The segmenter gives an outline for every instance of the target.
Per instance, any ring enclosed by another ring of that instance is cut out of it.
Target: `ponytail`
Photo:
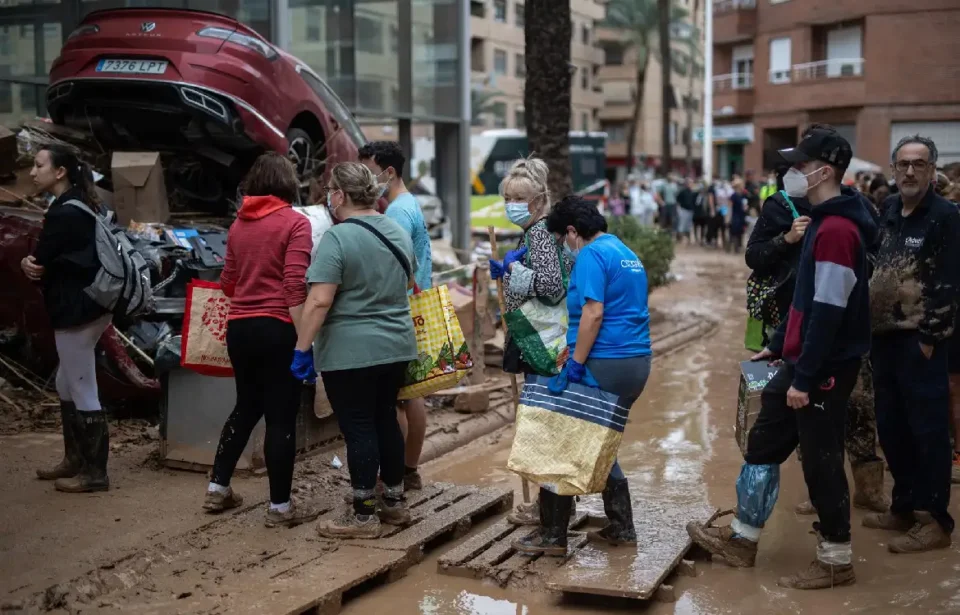
[[[97,213],[101,213],[101,201],[95,189],[92,168],[80,158],[78,150],[64,144],[55,143],[44,146],[41,150],[46,150],[50,155],[52,166],[56,168],[64,168],[67,173],[66,178],[73,188],[77,190],[81,201]]]

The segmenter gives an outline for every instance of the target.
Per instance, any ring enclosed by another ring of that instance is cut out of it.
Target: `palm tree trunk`
[[[686,125],[687,127],[685,139],[686,157],[685,161],[686,175],[693,175],[693,154],[692,150],[693,144],[693,107],[690,103],[694,91],[695,79],[695,72],[696,59],[693,52],[697,47],[695,44],[691,44],[690,50],[689,79],[689,90],[686,108]],[[699,12],[700,0],[694,0],[692,16],[694,27],[694,32],[697,32],[697,17]]]
[[[633,113],[631,119],[628,130],[627,139],[626,165],[628,175],[633,169],[636,144],[636,133],[641,117],[643,102],[646,73],[648,63],[649,53],[647,53],[642,63],[638,65],[636,76]]]
[[[672,70],[670,52],[671,48],[670,41],[670,16],[671,0],[658,0],[659,34],[662,88],[661,93],[662,121],[662,137],[661,172],[664,176],[670,171],[672,158],[670,136],[671,114],[670,102],[672,101],[671,82],[671,76]]]
[[[531,152],[542,158],[550,166],[549,185],[554,200],[567,196],[572,188],[569,148],[569,139],[571,108],[571,85],[573,77],[570,68],[572,26],[569,0],[526,0],[526,26],[524,30],[526,53],[526,79],[524,97],[528,140]]]

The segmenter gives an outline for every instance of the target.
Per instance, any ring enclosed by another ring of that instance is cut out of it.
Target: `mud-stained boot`
[[[785,588],[806,590],[827,589],[835,587],[850,585],[856,582],[856,578],[852,564],[842,565],[833,565],[814,560],[806,569],[794,575],[782,577],[778,581],[778,585]]]
[[[312,506],[301,504],[291,499],[289,507],[284,513],[272,508],[268,508],[265,522],[265,526],[269,528],[282,527],[292,528],[314,520],[319,516],[319,509]]]
[[[608,478],[607,484],[602,494],[605,514],[609,522],[605,527],[597,531],[587,532],[588,539],[594,542],[608,543],[615,546],[622,545],[634,545],[638,542],[633,520],[632,507],[627,478],[619,479]]]
[[[36,469],[36,476],[41,480],[53,480],[74,477],[81,469],[83,464],[79,446],[76,422],[76,406],[71,402],[60,400],[60,408],[64,446],[64,456],[58,465],[50,469]]]
[[[915,512],[916,523],[905,535],[894,538],[888,545],[888,550],[892,553],[898,554],[919,553],[940,549],[949,548],[952,543],[951,535],[926,512]]]
[[[875,529],[899,532],[906,532],[912,529],[916,523],[915,517],[912,513],[908,515],[900,515],[889,510],[883,513],[874,513],[864,516],[862,523],[863,527]]]
[[[691,522],[686,527],[688,534],[694,542],[712,554],[723,558],[726,563],[734,567],[748,568],[754,566],[759,544],[736,534],[730,526],[723,526],[719,527]],[[732,510],[722,514],[734,514]]]
[[[105,491],[109,489],[109,479],[107,473],[107,465],[109,453],[109,431],[105,411],[86,411],[78,410],[77,417],[77,431],[79,448],[83,461],[83,466],[79,473],[73,477],[57,479],[55,483],[56,490],[68,493],[83,493]]]
[[[403,499],[403,487],[395,487],[393,488],[386,488],[383,493],[377,495],[378,500],[377,513],[381,523],[402,527],[406,527],[412,524],[412,517]]]
[[[322,537],[336,539],[347,539],[351,538],[364,539],[375,539],[380,536],[381,524],[376,514],[366,515],[359,515],[351,508],[347,508],[340,516],[334,519],[321,521],[317,525],[317,532]]]
[[[507,520],[514,525],[523,526],[537,526],[540,522],[540,508],[539,497],[532,502],[525,504],[520,504],[507,516]]]
[[[411,470],[407,470],[404,475],[403,480],[404,491],[423,490],[423,480],[418,470],[415,469]]]
[[[540,506],[542,523],[540,528],[529,536],[513,542],[511,546],[519,552],[529,555],[565,556],[567,552],[567,532],[573,506],[573,496],[559,496],[548,491],[541,489],[540,498]]]
[[[884,472],[884,463],[881,459],[856,465],[852,467],[855,489],[855,493],[852,504],[857,508],[869,510],[878,513],[886,512],[889,508],[889,503],[884,494],[883,488]]]
[[[211,514],[221,513],[227,510],[240,507],[243,502],[243,498],[234,492],[231,487],[227,487],[227,493],[222,493],[215,491],[207,491],[202,509]]]

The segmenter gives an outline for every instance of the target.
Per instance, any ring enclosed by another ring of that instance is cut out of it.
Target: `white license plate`
[[[96,72],[134,74],[151,74],[156,75],[163,74],[167,68],[168,62],[159,60],[110,59],[101,59],[96,66]]]

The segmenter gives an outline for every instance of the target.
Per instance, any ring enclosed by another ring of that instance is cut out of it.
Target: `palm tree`
[[[549,186],[554,199],[561,198],[569,193],[572,188],[569,149],[572,71],[570,67],[572,28],[569,0],[527,0],[525,10],[526,23],[524,28],[526,67],[524,99],[528,140],[531,152],[542,158],[550,166]]]
[[[471,90],[471,125],[476,126],[482,125],[483,117],[492,113],[496,104],[496,99],[503,96],[503,92],[496,90],[487,90],[474,87]]]
[[[670,18],[667,25],[680,22],[687,14],[685,10],[675,5],[672,1],[656,0],[609,0],[604,26],[623,31],[626,37],[625,47],[633,50],[637,66],[635,78],[634,108],[627,135],[627,162],[629,171],[633,164],[636,142],[636,132],[642,109],[646,74],[651,56],[663,56],[662,49],[658,50],[655,44],[661,37],[659,33],[661,28],[660,18],[661,4],[669,4]],[[664,83],[665,93],[670,84],[670,70],[674,70],[674,63],[670,62],[668,50],[667,61],[663,62],[665,75]],[[664,139],[664,147],[669,151],[669,110],[665,108]],[[665,158],[665,164],[669,164],[669,158]],[[669,39],[666,46],[669,50]]]
[[[701,37],[701,30],[696,26],[700,10],[700,0],[694,0],[692,13],[693,19],[693,26],[688,37],[682,39],[686,46],[690,57],[688,69],[689,86],[688,90],[691,94],[694,90],[695,78],[703,66],[695,60],[702,55],[700,43]],[[695,110],[692,101],[692,97],[688,97],[685,105],[687,130],[685,137],[686,158],[685,163],[688,174],[692,172],[693,166],[693,115]]]
[[[671,0],[658,0],[657,4],[658,14],[658,31],[661,66],[661,158],[661,174],[665,176],[670,172],[672,158],[670,137],[672,92],[671,73],[672,67],[671,54],[670,13]]]

